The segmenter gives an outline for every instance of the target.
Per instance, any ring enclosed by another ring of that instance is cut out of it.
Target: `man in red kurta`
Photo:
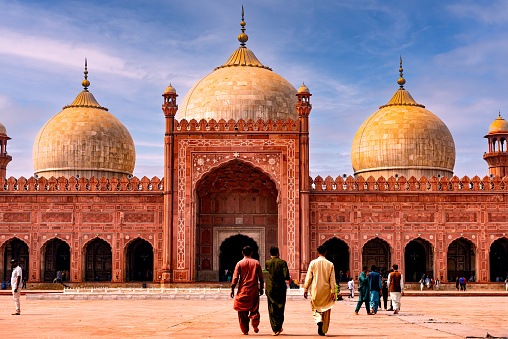
[[[234,309],[238,312],[238,316],[241,330],[244,335],[247,335],[249,330],[249,318],[252,323],[253,330],[257,333],[260,320],[259,307],[259,296],[263,294],[263,277],[261,267],[258,261],[251,258],[252,248],[246,245],[242,250],[244,258],[237,263],[233,274],[233,278],[231,288],[231,298],[234,298],[234,288],[238,283],[238,291],[234,303]]]

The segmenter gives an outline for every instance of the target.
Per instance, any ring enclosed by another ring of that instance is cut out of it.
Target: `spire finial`
[[[248,36],[244,33],[246,29],[245,28],[246,22],[245,24],[244,17],[244,9],[242,4],[242,19],[241,24],[242,28],[241,29],[242,33],[238,36],[238,40],[240,41],[240,45],[245,48],[245,44],[248,40]]]
[[[499,118],[501,118],[500,109],[499,111]]]
[[[87,58],[85,58],[85,65],[84,76],[85,80],[82,81],[82,86],[84,87],[84,91],[88,91],[88,87],[90,84],[90,82],[86,79],[88,78],[87,63]]]
[[[404,89],[404,87],[403,87],[406,82],[403,76],[402,59],[400,55],[400,67],[399,69],[400,77],[397,82],[400,86],[400,89]]]

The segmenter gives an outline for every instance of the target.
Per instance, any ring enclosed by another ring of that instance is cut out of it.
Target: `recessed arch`
[[[29,266],[29,248],[28,244],[24,241],[17,237],[12,237],[3,243],[3,244],[0,248],[0,253],[2,258],[1,263],[2,267],[0,269],[0,278],[4,281],[10,280],[11,274],[11,265],[10,263],[11,259],[16,258],[20,267],[22,268],[22,273],[24,277],[28,278]]]
[[[490,278],[491,282],[504,281],[508,276],[508,239],[505,237],[496,239],[491,245],[490,248],[489,258],[490,274]]]
[[[334,264],[335,275],[336,277],[336,282],[339,283],[346,280],[347,273],[350,269],[349,264],[350,253],[349,252],[349,247],[346,242],[336,237],[332,237],[322,244],[327,248],[327,253],[325,257]]]
[[[472,276],[475,281],[476,279],[476,248],[473,242],[463,237],[455,239],[448,247],[447,252],[447,273],[448,281],[455,281],[457,277],[463,277],[469,280]]]
[[[368,241],[363,245],[362,250],[362,266],[366,266],[370,268],[372,265],[376,265],[380,270],[381,272],[385,272],[389,271],[391,264],[391,249],[389,243],[382,239],[377,237]]]
[[[153,281],[154,259],[154,253],[152,244],[147,240],[140,238],[136,238],[125,245],[125,281]]]
[[[110,244],[106,241],[98,237],[91,240],[85,245],[84,252],[85,270],[84,268],[85,281],[111,281],[112,273],[112,249]]]
[[[428,277],[433,277],[433,248],[430,242],[422,238],[416,238],[407,243],[404,250],[404,254],[405,280],[408,282],[418,282],[424,273]]]
[[[64,277],[68,277],[70,273],[70,268],[71,256],[69,244],[63,240],[55,237],[47,240],[41,247],[39,252],[40,254],[40,270],[41,268],[40,276],[41,281],[51,282],[55,279],[58,271],[63,272],[65,271]]]
[[[203,175],[197,183],[194,193],[196,203],[195,208],[196,221],[195,236],[196,251],[195,256],[195,265],[197,273],[197,281],[217,281],[223,278],[225,269],[219,255],[219,248],[225,238],[235,234],[244,235],[256,240],[260,252],[258,257],[263,258],[269,257],[269,247],[278,245],[279,206],[277,185],[268,174],[247,162],[236,159],[222,164]]]

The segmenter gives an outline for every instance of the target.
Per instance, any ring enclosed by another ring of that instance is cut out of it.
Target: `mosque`
[[[164,154],[164,178],[132,177],[136,158],[134,142],[125,126],[95,99],[90,91],[86,64],[83,91],[40,129],[33,146],[34,177],[7,178],[6,167],[12,159],[7,152],[8,133],[0,123],[0,279],[7,280],[10,274],[9,260],[16,256],[30,282],[51,282],[59,271],[66,271],[69,282],[108,281],[114,282],[151,281],[164,284],[201,281],[224,281],[241,256],[240,249],[247,244],[254,248],[254,256],[263,263],[269,256],[269,247],[278,245],[294,280],[304,278],[308,264],[317,255],[316,248],[324,243],[338,275],[358,277],[362,266],[375,264],[385,270],[397,262],[407,281],[418,281],[422,273],[450,282],[460,275],[478,282],[489,282],[508,275],[508,153],[506,149],[508,122],[499,116],[491,125],[487,134],[488,150],[483,156],[489,167],[490,176],[459,178],[453,175],[455,160],[454,140],[446,125],[437,116],[415,101],[406,89],[401,59],[396,93],[361,125],[352,141],[351,159],[354,177],[309,177],[309,153],[311,92],[304,84],[298,89],[261,62],[246,45],[245,22],[242,14],[240,45],[225,62],[196,83],[177,105],[177,90],[171,85],[164,90],[162,108],[165,119]]]

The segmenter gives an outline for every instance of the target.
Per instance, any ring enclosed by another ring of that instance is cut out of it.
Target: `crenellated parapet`
[[[5,191],[14,191],[19,193],[24,192],[105,192],[152,192],[156,191],[162,193],[164,179],[160,179],[156,176],[151,179],[145,176],[140,179],[136,177],[128,178],[125,176],[119,179],[115,177],[109,178],[103,177],[98,179],[94,177],[88,179],[83,177],[79,178],[73,177],[68,178],[64,177],[55,178],[51,177],[48,179],[41,177],[37,178],[33,177],[27,178],[21,177],[17,179],[13,177],[6,179],[0,177],[0,192]]]
[[[197,120],[193,119],[189,121],[183,119],[179,121],[175,121],[175,133],[181,132],[198,131],[201,133],[214,132],[275,132],[279,133],[290,132],[292,133],[299,132],[299,121],[290,119],[284,120],[280,119],[276,120],[269,119],[265,121],[261,119],[255,121],[251,119],[245,121],[242,119],[237,120],[231,119],[227,121],[223,119],[217,121],[213,119],[208,120],[202,119],[198,122]]]
[[[413,176],[408,179],[402,176],[397,178],[393,177],[386,179],[383,177],[376,179],[371,176],[365,180],[361,175],[355,179],[352,175],[344,179],[341,175],[335,179],[330,176],[323,179],[320,175],[313,179],[309,177],[312,192],[325,191],[356,191],[370,191],[375,192],[392,191],[396,191],[400,192],[405,191],[432,192],[455,191],[465,192],[472,191],[508,191],[508,176],[503,178],[496,176],[486,176],[482,178],[475,176],[472,178],[465,176],[461,178],[454,176],[450,179],[446,177],[438,178],[434,176],[428,179],[425,176],[418,179]]]

